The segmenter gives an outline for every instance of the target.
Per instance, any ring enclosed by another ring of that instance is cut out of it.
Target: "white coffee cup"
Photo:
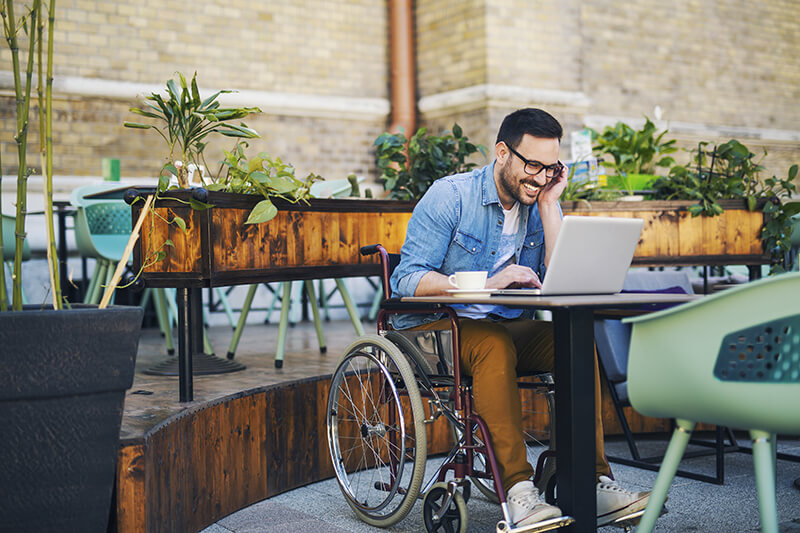
[[[450,275],[448,279],[450,284],[454,287],[461,290],[479,290],[484,288],[488,273],[485,271],[460,271]]]

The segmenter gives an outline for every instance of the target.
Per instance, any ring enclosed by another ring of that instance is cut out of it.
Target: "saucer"
[[[483,296],[490,296],[496,289],[489,289],[485,288],[483,289],[448,289],[446,292],[455,297],[468,298]]]

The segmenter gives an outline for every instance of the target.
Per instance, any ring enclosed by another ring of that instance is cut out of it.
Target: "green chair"
[[[800,299],[800,273],[788,273],[741,285],[671,309],[624,320],[632,325],[628,379],[630,402],[637,411],[647,416],[676,419],[677,426],[668,447],[646,510],[637,531],[648,532],[652,531],[692,431],[698,421],[748,430],[753,441],[753,453],[762,531],[770,533],[778,531],[775,485],[775,434],[800,434],[800,312],[796,304]]]
[[[12,270],[15,257],[15,235],[16,221],[15,217],[3,214],[2,217],[3,256],[3,269],[0,275],[6,275],[6,269]],[[23,241],[22,261],[28,261],[31,257],[31,251],[27,239]],[[23,291],[22,299],[23,303],[27,302]],[[10,285],[7,285],[9,293],[10,291]],[[12,264],[10,267],[5,264],[7,263]]]

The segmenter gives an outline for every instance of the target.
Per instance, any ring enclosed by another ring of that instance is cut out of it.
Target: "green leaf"
[[[245,224],[254,224],[266,222],[270,220],[276,216],[278,211],[274,205],[268,198],[259,202],[252,210]]]
[[[793,181],[796,177],[798,173],[798,166],[797,164],[793,164],[790,168],[788,172],[788,179],[789,181]]]
[[[172,240],[168,239],[166,240],[165,240],[163,244],[166,246],[174,247],[174,244]]]
[[[212,204],[207,204],[203,202],[197,200],[193,198],[191,198],[189,202],[192,209],[200,211],[208,209],[214,207]]]
[[[154,127],[153,125],[131,122],[124,122],[123,125],[125,127],[139,129],[149,129]]]
[[[172,222],[176,224],[185,234],[186,232],[186,224],[183,218],[178,216],[174,216]]]
[[[455,124],[454,124],[452,132],[454,137],[457,138],[461,138],[463,133],[462,129],[457,123]]]
[[[757,199],[755,196],[751,195],[746,197],[748,210],[750,211],[754,211],[756,207]]]
[[[160,119],[164,118],[163,117],[153,113],[137,108],[129,108],[132,113],[151,118]]]

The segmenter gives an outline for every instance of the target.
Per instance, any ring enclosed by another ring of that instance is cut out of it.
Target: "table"
[[[594,342],[593,323],[595,310],[625,309],[662,304],[688,302],[698,295],[647,293],[621,293],[611,295],[520,296],[499,296],[467,298],[447,296],[415,297],[402,298],[402,302],[443,304],[486,303],[498,304],[514,307],[533,308],[551,311],[553,316],[555,360],[556,433],[558,445],[556,451],[558,504],[564,514],[574,517],[576,522],[563,530],[572,533],[596,531],[595,425],[594,410]]]

